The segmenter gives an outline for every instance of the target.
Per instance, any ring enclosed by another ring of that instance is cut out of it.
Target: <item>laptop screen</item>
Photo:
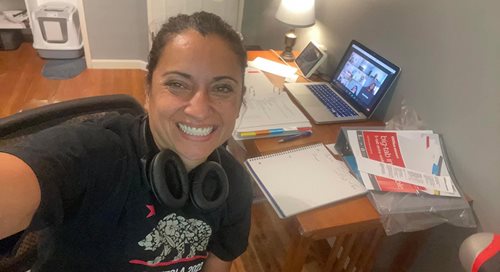
[[[400,71],[400,68],[359,43],[353,40],[344,55],[330,83],[335,86],[335,89],[356,108],[367,116],[371,116],[377,105],[390,88],[395,80]]]

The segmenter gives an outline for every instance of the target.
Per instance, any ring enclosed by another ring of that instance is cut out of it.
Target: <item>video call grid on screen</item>
[[[373,104],[384,94],[379,92],[381,88],[385,91],[389,87],[386,83],[388,76],[393,75],[397,72],[372,55],[355,44],[352,44],[345,56],[347,56],[341,65],[343,65],[338,74],[333,77],[332,84],[338,86],[340,85],[340,89],[354,101],[364,107],[367,112],[371,112]]]

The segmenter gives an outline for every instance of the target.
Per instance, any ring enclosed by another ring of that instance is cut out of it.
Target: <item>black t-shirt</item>
[[[144,156],[139,135],[140,119],[127,115],[120,115],[80,124],[60,125],[29,136],[14,146],[2,147],[0,151],[13,154],[26,162],[35,172],[41,188],[41,202],[28,230],[39,230],[42,236],[37,263],[31,271],[175,271],[194,272],[200,270],[209,251],[226,262],[234,259],[246,250],[250,223],[251,189],[248,175],[242,166],[224,149],[219,148],[220,159],[229,181],[229,196],[222,206],[210,212],[198,210],[189,200],[183,208],[174,210],[159,204],[154,197],[146,180],[142,177],[140,159]]]

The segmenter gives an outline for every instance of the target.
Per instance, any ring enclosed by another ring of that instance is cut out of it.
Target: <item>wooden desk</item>
[[[316,240],[336,237],[335,243],[323,271],[342,271],[345,261],[349,257],[350,261],[346,269],[352,271],[356,266],[356,271],[369,271],[378,245],[384,233],[380,223],[380,217],[367,198],[363,196],[327,206],[297,215],[295,219],[298,228],[289,248],[283,269],[285,272],[301,271],[305,261],[312,242]],[[317,142],[328,144],[335,142],[341,126],[374,126],[383,124],[378,121],[368,121],[364,122],[321,125],[312,125],[313,136],[285,143],[277,144],[275,138],[269,138],[244,141],[249,157],[272,153],[287,149]],[[259,56],[279,62],[278,56],[269,51],[248,51],[248,59],[252,60]],[[275,86],[282,86],[284,82],[283,78],[268,73],[268,77]],[[303,78],[298,81],[305,81]],[[343,248],[341,253],[339,248]]]

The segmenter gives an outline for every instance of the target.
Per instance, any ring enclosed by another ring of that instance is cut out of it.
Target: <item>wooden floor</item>
[[[75,78],[66,80],[48,80],[41,75],[45,61],[38,57],[31,44],[23,43],[20,48],[14,51],[0,51],[0,118],[33,106],[80,97],[108,94],[122,93],[131,95],[143,104],[144,100],[144,82],[145,72],[140,70],[119,70],[87,69]],[[253,204],[252,213],[252,224],[248,250],[233,263],[232,272],[271,272],[280,271],[283,264],[287,248],[290,242],[290,232],[294,231],[293,222],[281,220],[277,217],[271,207],[264,201]],[[326,252],[323,243],[316,246],[318,253],[306,265],[302,272],[313,272],[320,271],[319,266]]]
[[[45,60],[38,57],[31,44],[23,43],[20,48],[14,51],[0,51],[0,98],[1,104],[0,113],[0,117],[3,117],[34,105],[66,100],[74,98],[108,94],[123,93],[128,94],[133,96],[142,103],[144,102],[144,90],[143,86],[144,82],[145,72],[140,70],[130,69],[118,70],[96,69],[88,69],[84,71],[76,77],[68,80],[49,80],[42,76],[42,71]]]

